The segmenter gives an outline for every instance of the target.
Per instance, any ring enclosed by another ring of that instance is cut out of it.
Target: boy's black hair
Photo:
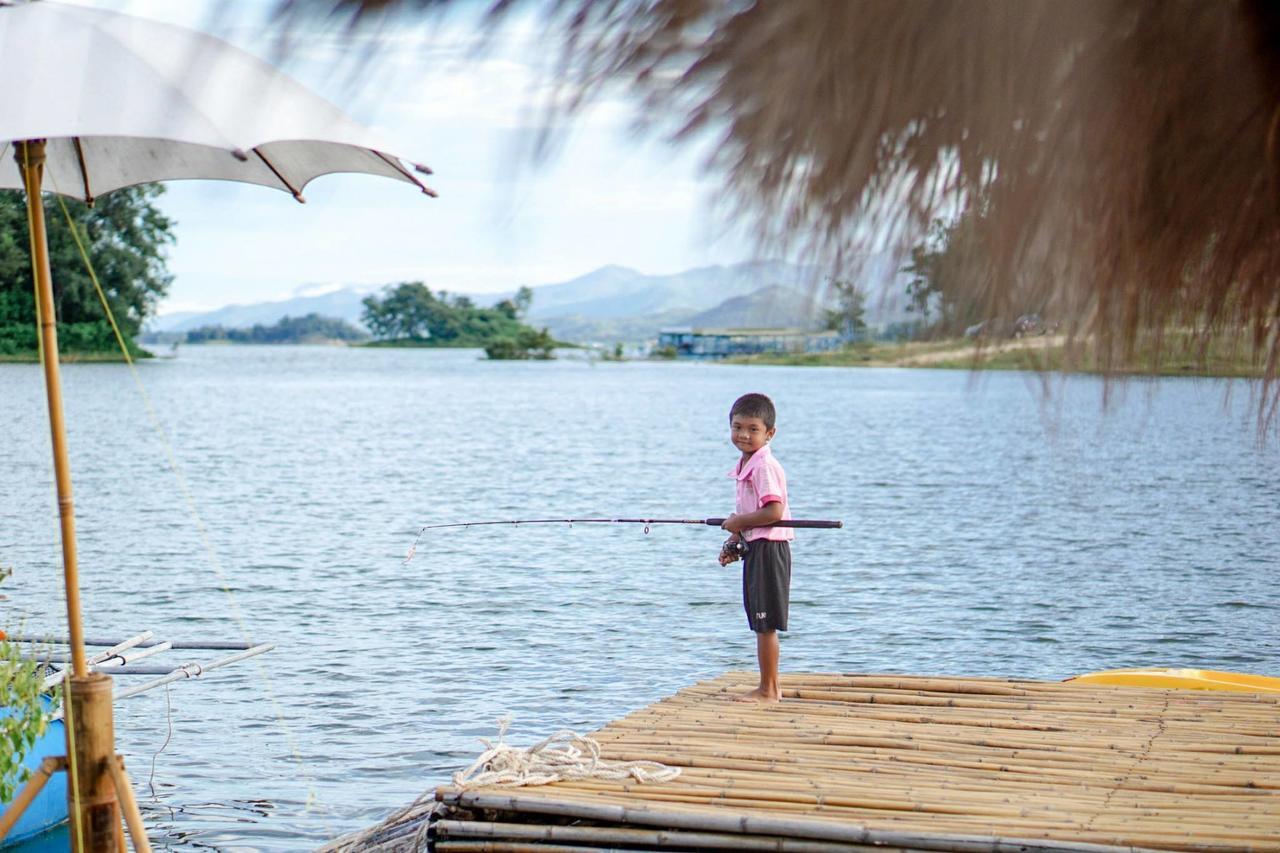
[[[758,393],[749,393],[739,397],[733,404],[729,415],[730,421],[734,416],[753,417],[761,418],[767,430],[775,428],[776,414],[775,406],[768,396]]]

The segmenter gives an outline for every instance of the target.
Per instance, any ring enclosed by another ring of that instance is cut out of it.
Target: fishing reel
[[[732,538],[724,542],[721,552],[722,556],[728,557],[728,562],[734,562],[740,559],[744,559],[748,553],[749,548],[745,540]]]

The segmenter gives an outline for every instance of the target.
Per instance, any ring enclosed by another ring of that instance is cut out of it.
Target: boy
[[[749,626],[756,634],[760,679],[757,689],[736,698],[740,701],[777,702],[782,698],[778,678],[779,646],[777,632],[787,630],[791,565],[790,542],[795,536],[791,529],[764,526],[790,517],[784,470],[772,455],[768,444],[775,435],[776,412],[772,401],[764,394],[750,393],[735,400],[730,412],[731,441],[742,455],[730,475],[736,482],[736,510],[721,526],[733,535],[721,551],[720,562],[723,566],[738,558],[732,547],[739,541],[745,541],[747,548],[743,569],[743,597]]]

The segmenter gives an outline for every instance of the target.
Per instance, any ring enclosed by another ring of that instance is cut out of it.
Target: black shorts
[[[743,600],[749,626],[755,632],[786,631],[788,622],[789,592],[791,569],[790,542],[759,539],[748,542],[748,552],[744,560],[743,571]]]

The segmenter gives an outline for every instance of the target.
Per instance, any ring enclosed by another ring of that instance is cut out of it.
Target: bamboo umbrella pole
[[[108,766],[115,755],[110,677],[89,672],[84,647],[76,549],[74,505],[61,390],[54,301],[41,191],[45,153],[44,139],[15,142],[15,157],[23,177],[34,251],[32,262],[35,273],[45,380],[61,532],[68,630],[72,659],[72,674],[64,701],[73,711],[68,730],[68,756],[74,755],[74,777],[68,787],[73,846],[90,852],[123,850],[119,810]]]
[[[45,140],[16,141],[14,155],[23,176],[35,255],[31,261],[35,272],[40,313],[40,332],[44,355],[44,370],[61,530],[67,615],[74,676],[85,677],[89,672],[85,657],[79,590],[73,494],[62,401],[55,310],[41,190],[45,153]]]

